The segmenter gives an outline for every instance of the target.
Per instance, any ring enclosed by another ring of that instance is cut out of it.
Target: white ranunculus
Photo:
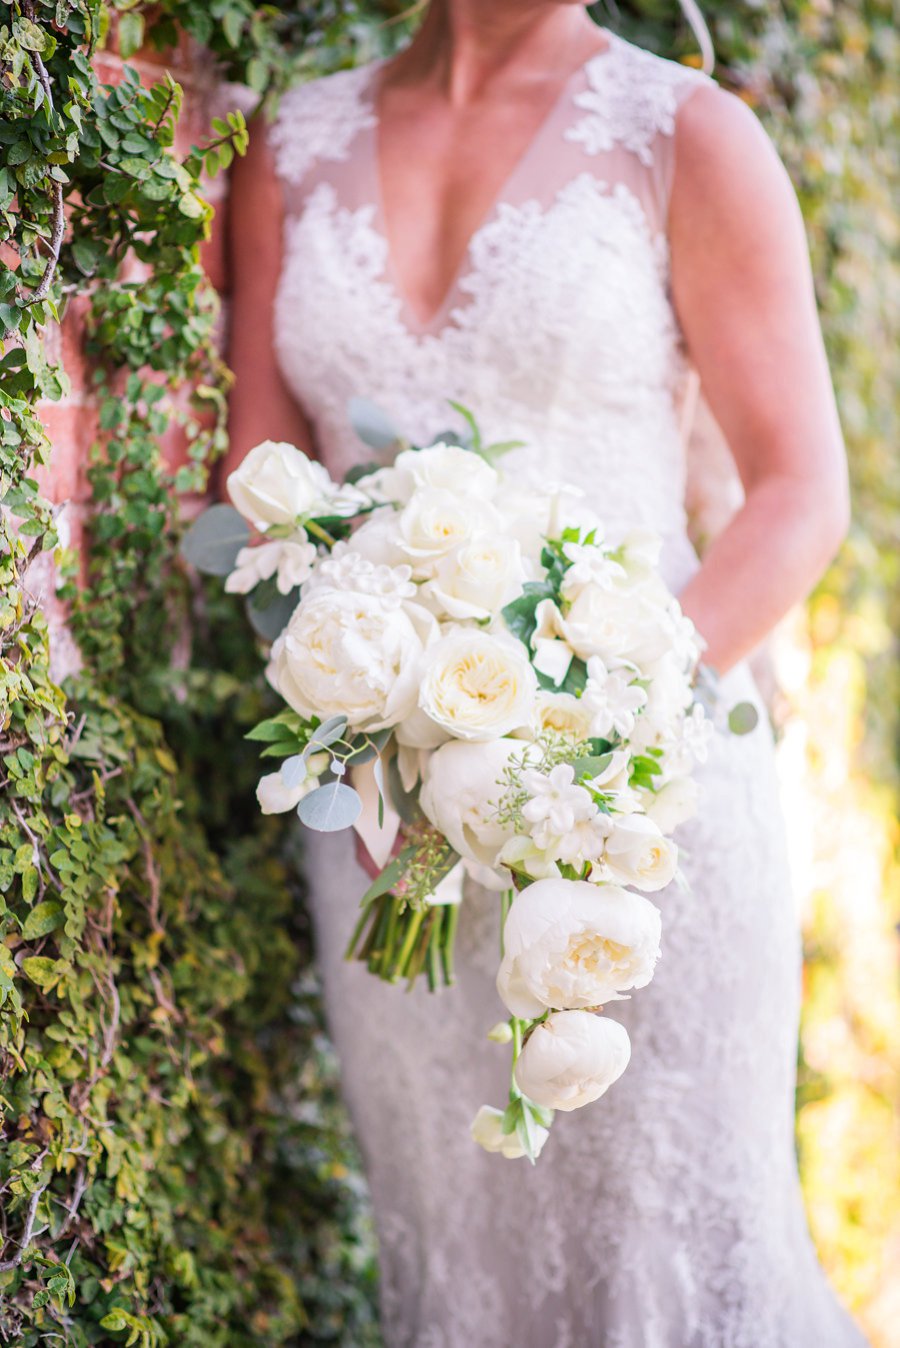
[[[645,808],[647,816],[666,835],[672,834],[677,827],[696,813],[699,791],[696,781],[691,777],[673,779],[656,792],[645,792]]]
[[[442,488],[423,487],[416,490],[396,519],[398,546],[420,574],[431,574],[438,560],[476,535],[500,534],[500,517],[490,502],[456,493]]]
[[[516,1132],[503,1133],[502,1128],[503,1111],[487,1106],[481,1106],[472,1123],[470,1130],[472,1139],[488,1152],[499,1153],[509,1159],[519,1159],[527,1154],[518,1139]],[[549,1134],[549,1130],[535,1123],[534,1155],[538,1156]]]
[[[616,882],[652,892],[662,889],[673,879],[677,868],[678,853],[675,844],[665,837],[656,823],[645,815],[635,813],[614,817],[612,831],[607,839],[604,858],[608,875]]]
[[[267,674],[274,688],[303,717],[345,714],[352,728],[372,730],[395,724],[415,708],[422,652],[437,632],[433,617],[412,602],[398,607],[376,596],[349,591],[321,590],[302,600],[273,646]]]
[[[419,707],[438,726],[460,739],[485,740],[501,736],[530,723],[533,699],[537,688],[536,677],[522,645],[516,639],[491,634],[478,629],[460,628],[441,637],[428,651],[419,696]]]
[[[236,509],[262,531],[274,525],[293,524],[299,517],[320,514],[353,514],[366,499],[352,487],[341,487],[334,483],[323,465],[310,458],[293,445],[281,442],[264,441],[249,452],[237,469],[227,477],[227,490]]]
[[[627,1031],[619,1022],[584,1011],[573,1010],[556,1012],[535,1028],[527,1040],[515,1068],[516,1083],[524,1095],[542,1107],[570,1112],[598,1099],[624,1072],[630,1059],[631,1047]]]
[[[525,577],[520,547],[516,540],[501,535],[491,538],[478,538],[459,546],[436,563],[434,579],[424,587],[423,602],[427,598],[437,611],[457,620],[482,620],[491,618],[520,593]]]
[[[496,809],[504,790],[503,779],[505,771],[513,759],[520,763],[527,760],[531,748],[519,740],[499,738],[483,742],[449,741],[432,753],[425,766],[419,804],[426,817],[448,840],[453,848],[466,860],[491,869],[497,865],[498,854],[512,833],[512,825],[499,823]]]
[[[513,900],[504,928],[504,955],[497,978],[498,994],[513,1015],[524,1018],[538,1017],[546,1009],[573,1009],[600,1006],[650,982],[658,956],[661,926],[659,912],[648,899],[613,885],[600,885],[562,879],[544,879],[531,884]]]

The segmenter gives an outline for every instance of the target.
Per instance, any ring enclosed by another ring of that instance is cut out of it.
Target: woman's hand
[[[679,598],[708,644],[704,660],[722,673],[756,646],[795,602],[803,598],[820,576],[846,533],[849,515],[845,453],[817,315],[803,222],[786,172],[755,116],[738,98],[714,88],[697,89],[678,113],[675,146],[676,163],[669,218],[673,295],[679,318],[708,403],[730,446],[745,489],[745,505],[707,551],[701,568]]]

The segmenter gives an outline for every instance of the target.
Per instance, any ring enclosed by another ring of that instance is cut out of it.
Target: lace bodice
[[[691,91],[709,82],[700,72],[656,57],[610,34],[607,47],[574,73],[474,235],[439,313],[423,328],[408,310],[393,268],[379,189],[375,101],[381,62],[339,73],[295,89],[285,97],[271,135],[286,201],[285,262],[276,305],[276,349],[285,377],[311,419],[320,456],[336,474],[371,454],[355,437],[347,415],[348,398],[360,394],[380,404],[407,435],[421,443],[459,422],[447,399],[470,406],[488,438],[524,440],[510,464],[578,485],[597,498],[606,519],[656,527],[668,539],[670,576],[681,582],[693,563],[684,535],[685,453],[678,420],[690,372],[669,294],[666,224],[677,108]]]

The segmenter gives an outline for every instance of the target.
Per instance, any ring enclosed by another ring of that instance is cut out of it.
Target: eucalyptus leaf
[[[300,600],[300,591],[296,588],[286,595],[276,594],[272,600],[264,605],[260,605],[252,595],[248,597],[246,604],[247,616],[255,632],[266,642],[274,642],[287,625]]]
[[[347,407],[348,415],[353,428],[359,438],[371,447],[379,451],[383,451],[392,447],[402,438],[386,413],[370,400],[355,396],[350,398]]]
[[[396,756],[391,756],[387,765],[387,778],[389,794],[391,803],[403,822],[411,824],[419,817],[418,796],[418,791],[407,792],[402,783]]]
[[[219,576],[227,576],[234,568],[238,553],[250,542],[250,530],[248,524],[234,507],[224,504],[217,504],[207,509],[195,519],[183,536],[180,546],[180,553],[184,560],[203,573]]]
[[[736,735],[745,735],[751,733],[757,726],[759,722],[759,715],[757,709],[752,703],[745,701],[737,704],[730,709],[728,716],[728,725],[731,732]]]
[[[346,766],[355,766],[365,764],[380,754],[386,745],[391,735],[391,728],[387,728],[370,734],[363,734],[356,737],[350,742],[354,745],[351,753],[344,759]]]
[[[354,789],[340,782],[331,782],[316,789],[302,799],[297,808],[298,817],[307,827],[320,832],[336,832],[352,826],[361,813],[362,803],[358,794]]]
[[[283,782],[288,789],[294,789],[299,786],[308,778],[308,771],[306,761],[301,753],[285,759],[279,770]]]
[[[308,756],[312,752],[322,750],[341,739],[347,727],[347,717],[342,715],[335,715],[322,722],[312,733],[304,751],[304,756]]]

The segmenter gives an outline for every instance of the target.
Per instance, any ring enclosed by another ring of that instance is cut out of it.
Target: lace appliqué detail
[[[678,101],[676,91],[688,84],[713,83],[706,74],[662,58],[613,37],[611,50],[601,53],[585,67],[589,88],[574,96],[574,103],[586,113],[564,132],[566,140],[583,144],[584,152],[592,156],[612,150],[617,143],[635,154],[645,167],[653,164],[652,143],[658,134],[671,135],[674,131]]]
[[[276,168],[280,177],[296,186],[316,162],[346,160],[354,138],[363,130],[372,128],[376,123],[375,111],[366,95],[370,67],[358,67],[308,82],[289,91],[283,97],[276,120],[269,131],[269,139],[274,151]]]

